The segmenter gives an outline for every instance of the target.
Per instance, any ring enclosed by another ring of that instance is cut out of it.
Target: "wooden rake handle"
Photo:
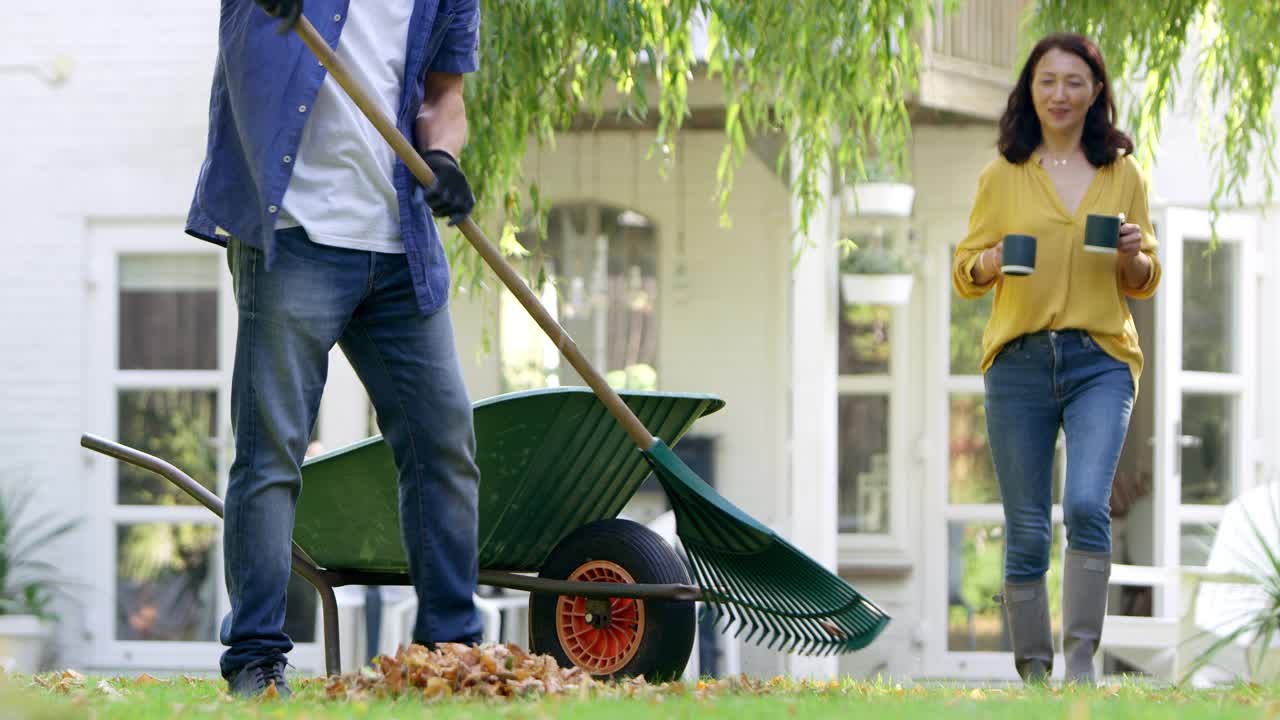
[[[586,358],[570,336],[549,313],[524,281],[469,216],[456,225],[478,253],[554,343],[571,366],[579,373],[601,401],[642,450],[650,449],[656,440],[621,398]],[[306,17],[300,16],[295,27],[295,31],[420,182],[427,188],[435,183],[435,177],[429,167],[391,120],[382,113]]]

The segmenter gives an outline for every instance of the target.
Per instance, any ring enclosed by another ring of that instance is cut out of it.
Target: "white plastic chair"
[[[505,595],[496,597],[473,596],[483,623],[482,638],[484,642],[505,642],[523,646],[527,644],[527,617],[528,593],[508,589]],[[399,646],[410,644],[417,610],[417,599],[412,587],[381,587],[384,598],[377,654],[394,655]],[[335,589],[341,619],[339,640],[342,653],[342,668],[349,671],[362,666],[365,662],[368,639],[364,623],[364,588],[360,586],[346,586]]]
[[[1267,556],[1267,546],[1280,557],[1280,482],[1249,490],[1231,502],[1225,509],[1205,567],[1153,567],[1113,564],[1110,585],[1161,587],[1176,590],[1165,618],[1107,615],[1102,635],[1102,648],[1114,656],[1168,682],[1181,681],[1196,658],[1246,624],[1250,618],[1271,606],[1259,578],[1276,572]],[[1199,686],[1220,679],[1240,678],[1258,682],[1273,682],[1280,677],[1280,637],[1274,637],[1267,648],[1254,648],[1257,638],[1247,631],[1215,654],[1208,664],[1216,669],[1199,673],[1191,679]]]

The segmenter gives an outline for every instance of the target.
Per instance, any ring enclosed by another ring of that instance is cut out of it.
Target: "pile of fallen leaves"
[[[597,684],[590,675],[575,667],[566,669],[559,667],[553,656],[532,654],[514,645],[491,644],[476,646],[442,642],[434,651],[420,645],[402,646],[393,657],[379,656],[370,667],[356,673],[330,678],[325,687],[329,699],[364,699],[370,697],[395,697],[414,695],[433,700],[454,697],[474,697],[495,698],[537,695],[587,694]]]

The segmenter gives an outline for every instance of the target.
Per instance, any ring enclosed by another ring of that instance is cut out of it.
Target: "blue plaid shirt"
[[[265,14],[252,0],[222,0],[218,55],[212,84],[207,148],[185,230],[196,237],[225,245],[228,235],[265,252],[269,268],[273,257],[273,232],[308,115],[326,72],[296,33],[277,35],[278,21]],[[478,69],[479,0],[416,0],[410,23],[400,105],[395,119],[400,132],[412,141],[415,121],[422,103],[426,72],[466,73]],[[399,202],[401,233],[420,308],[427,314],[447,303],[450,268],[420,186],[404,164],[397,159],[392,175]],[[336,46],[346,20],[349,0],[306,0],[305,14],[332,48]]]

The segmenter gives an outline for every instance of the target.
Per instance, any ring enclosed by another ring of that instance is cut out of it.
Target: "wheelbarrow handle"
[[[488,265],[555,344],[558,349],[642,450],[649,450],[656,440],[600,373],[593,367],[564,328],[559,325],[516,271],[469,216],[455,224]],[[435,177],[425,162],[391,120],[378,108],[306,17],[302,15],[294,27],[295,31],[388,143],[417,179],[427,188],[434,184]]]
[[[169,462],[129,446],[114,442],[90,433],[81,435],[81,446],[145,470],[155,473],[168,480],[220,518],[224,518],[224,503],[220,498],[189,475]],[[291,551],[294,560],[293,567],[309,579],[321,570],[314,560],[294,542]]]
[[[220,518],[224,517],[224,505],[222,500],[213,493],[180,469],[166,461],[131,447],[111,441],[93,434],[86,433],[81,436],[81,446],[162,476],[208,509]]]

